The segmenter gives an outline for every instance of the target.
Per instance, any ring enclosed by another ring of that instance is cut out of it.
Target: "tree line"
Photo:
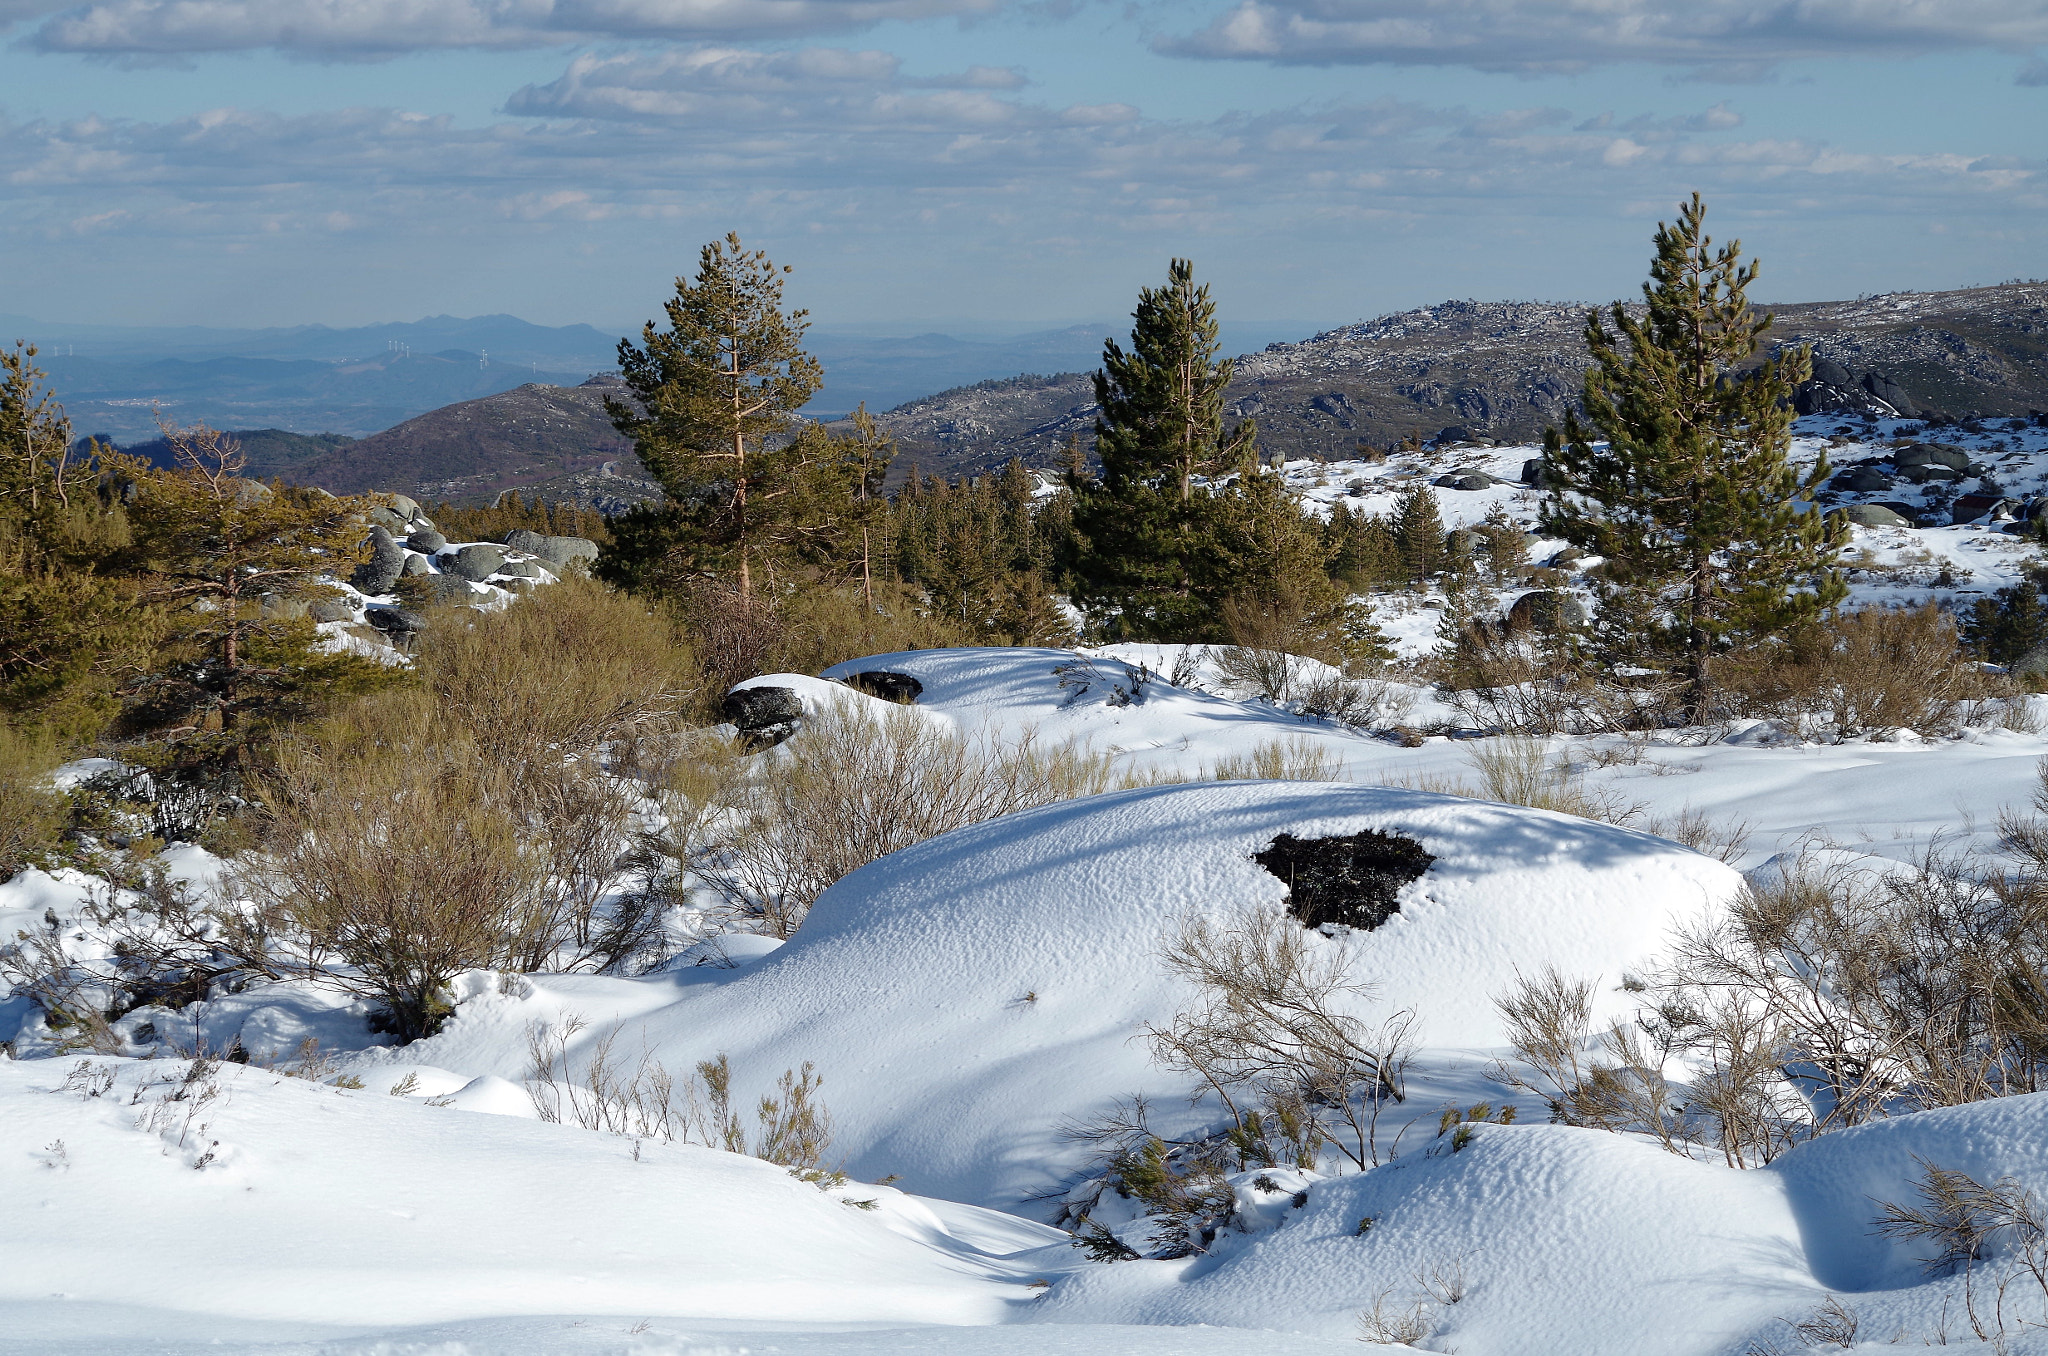
[[[1448,649],[1482,657],[1499,638],[1475,587],[1565,581],[1532,571],[1524,532],[1504,514],[1449,531],[1431,487],[1411,478],[1389,514],[1307,510],[1260,455],[1256,422],[1229,418],[1215,303],[1184,258],[1138,295],[1129,342],[1108,341],[1098,372],[1092,461],[1077,438],[1051,476],[1018,465],[950,483],[915,472],[891,485],[896,443],[863,407],[836,429],[799,416],[824,376],[804,347],[808,316],[784,304],[786,269],[733,236],[709,243],[655,320],[619,346],[626,393],[608,408],[665,496],[604,523],[597,576],[677,618],[698,655],[707,703],[750,673],[938,644],[1070,644],[1082,639],[1273,645],[1358,670],[1387,655],[1362,594],[1426,584],[1445,593]],[[0,691],[10,719],[78,741],[144,741],[167,766],[218,768],[241,757],[252,733],[300,718],[330,698],[394,680],[384,664],[321,651],[303,607],[360,558],[366,501],[245,479],[231,443],[206,429],[177,432],[172,467],[160,470],[95,443],[77,448],[27,346],[0,355]],[[1847,528],[1812,509],[1827,461],[1800,472],[1790,463],[1790,395],[1811,369],[1805,349],[1755,361],[1771,321],[1746,301],[1758,266],[1708,238],[1697,195],[1659,230],[1641,305],[1592,312],[1583,405],[1546,437],[1539,530],[1600,558],[1590,622],[1555,607],[1545,617],[1546,672],[1647,675],[1669,688],[1676,718],[1695,723],[1714,709],[1717,664],[1807,634],[1847,593],[1833,563]],[[553,509],[520,504],[466,513],[472,530],[570,523]]]

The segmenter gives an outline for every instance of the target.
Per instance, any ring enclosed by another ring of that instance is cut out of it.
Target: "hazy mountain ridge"
[[[1588,307],[1577,304],[1451,301],[1324,332],[1299,343],[1281,343],[1239,358],[1228,394],[1235,417],[1256,417],[1265,451],[1290,456],[1348,454],[1361,442],[1378,445],[1455,428],[1477,437],[1517,441],[1534,438],[1576,401],[1588,362],[1582,335]],[[1926,413],[2013,415],[2048,407],[2048,285],[2010,284],[1996,287],[1778,306],[1772,340],[1779,344],[1807,343],[1854,376],[1893,381]],[[1096,410],[1087,372],[983,383],[933,395],[889,411],[882,421],[926,469],[943,474],[976,473],[1019,456],[1032,466],[1052,466],[1070,436],[1090,442]]]
[[[623,461],[628,480],[640,474],[630,441],[618,434],[605,411],[604,398],[623,389],[617,378],[595,377],[575,387],[528,383],[509,391],[444,407],[334,450],[302,467],[303,480],[341,494],[377,490],[402,492],[425,501],[487,502],[508,489],[522,489],[562,477],[601,471],[607,462]]]

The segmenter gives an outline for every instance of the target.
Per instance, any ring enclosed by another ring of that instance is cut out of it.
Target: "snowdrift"
[[[870,864],[828,889],[792,941],[739,969],[696,968],[648,983],[534,976],[530,999],[483,992],[464,1002],[450,1032],[389,1057],[519,1078],[516,1033],[533,1017],[569,1010],[618,1026],[622,1048],[649,1051],[673,1071],[728,1053],[750,1100],[788,1066],[816,1063],[848,1170],[867,1180],[896,1172],[917,1192],[1007,1208],[1056,1186],[1083,1158],[1060,1129],[1144,1091],[1168,1115],[1185,1115],[1186,1082],[1152,1065],[1139,1033],[1146,1023],[1164,1023],[1193,998],[1155,959],[1164,936],[1193,912],[1225,924],[1280,905],[1287,887],[1250,857],[1283,833],[1312,837],[1377,829],[1411,836],[1438,860],[1400,893],[1400,911],[1379,929],[1321,943],[1345,949],[1350,972],[1380,989],[1366,1015],[1412,1008],[1424,1046],[1495,1047],[1503,1042],[1489,999],[1522,971],[1550,964],[1615,985],[1625,971],[1653,957],[1672,924],[1712,911],[1740,886],[1733,870],[1662,839],[1546,812],[1397,789],[1302,783],[1229,783],[1150,788],[1067,802],[943,835]]]
[[[0,1302],[51,1299],[188,1311],[247,1321],[423,1323],[476,1316],[568,1313],[907,1323],[988,1323],[1031,1293],[922,1203],[884,1187],[824,1192],[771,1164],[700,1147],[635,1142],[579,1129],[428,1106],[384,1094],[291,1080],[251,1067],[222,1064],[205,1084],[180,1086],[189,1062],[100,1060],[62,1087],[76,1060],[0,1061],[6,1152],[0,1154],[0,1193],[15,1217],[0,1242]],[[947,1205],[980,1242],[1001,1252],[1040,1246],[1060,1235],[1027,1222]],[[126,1248],[144,1265],[111,1265]]]
[[[1631,1137],[1551,1126],[1480,1126],[1459,1153],[1447,1139],[1368,1173],[1318,1182],[1279,1228],[1254,1235],[1227,1235],[1211,1256],[1175,1262],[1127,1262],[1070,1274],[1026,1314],[1030,1321],[1272,1325],[1333,1336],[1355,1333],[1361,1312],[1417,1317],[1429,1348],[1495,1356],[1703,1356],[1739,1350],[1799,1350],[1787,1327],[1834,1296],[1857,1316],[1868,1342],[1971,1345],[1959,1277],[1928,1275],[1921,1255],[1872,1233],[1884,1201],[1911,1203],[1923,1159],[1993,1182],[2007,1177],[2039,1193],[2048,1187],[2048,1095],[2035,1094],[1902,1117],[1831,1134],[1794,1149],[1765,1170],[1744,1171],[1682,1159]],[[2006,1298],[2008,1337],[2048,1317],[2048,1298],[2022,1276]],[[1979,1306],[1988,1316],[1993,1283],[1979,1278]]]

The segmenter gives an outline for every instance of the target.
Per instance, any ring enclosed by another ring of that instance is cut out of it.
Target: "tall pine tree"
[[[1847,528],[1812,509],[1811,497],[1830,472],[1825,456],[1803,477],[1789,461],[1792,394],[1812,369],[1807,349],[1782,351],[1746,373],[1773,318],[1754,314],[1745,297],[1758,265],[1742,262],[1739,241],[1717,250],[1703,231],[1705,205],[1695,193],[1672,224],[1660,224],[1641,317],[1619,303],[1589,316],[1584,335],[1594,363],[1584,382],[1584,418],[1569,412],[1563,429],[1546,432],[1544,531],[1606,558],[1617,587],[1637,595],[1618,611],[1660,615],[1650,635],[1634,637],[1635,657],[1663,649],[1684,681],[1683,708],[1688,724],[1703,720],[1711,703],[1711,659],[1726,645],[1780,634],[1841,601],[1847,589],[1831,567]]]
[[[1222,395],[1232,375],[1231,361],[1219,358],[1215,309],[1206,286],[1195,286],[1190,261],[1174,259],[1165,287],[1141,289],[1128,351],[1112,339],[1105,344],[1103,368],[1093,376],[1097,403],[1096,448],[1103,467],[1100,479],[1069,475],[1075,548],[1069,569],[1075,603],[1111,634],[1147,639],[1201,639],[1215,633],[1221,594],[1201,576],[1222,523],[1223,497],[1196,486],[1195,478],[1253,469],[1255,431],[1249,421],[1225,431]]]
[[[599,572],[619,583],[638,584],[690,574],[732,571],[742,598],[751,598],[755,576],[792,532],[801,535],[820,452],[830,452],[829,440],[789,436],[797,412],[822,384],[822,368],[802,347],[807,312],[783,312],[783,268],[777,268],[763,251],[745,251],[736,233],[703,246],[695,281],[677,278],[675,295],[665,305],[668,330],[646,323],[640,346],[621,340],[620,370],[638,406],[610,400],[609,413],[668,497],[665,506],[627,514]]]

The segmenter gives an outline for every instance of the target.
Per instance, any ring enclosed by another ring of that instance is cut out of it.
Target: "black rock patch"
[[[911,675],[887,671],[868,671],[848,675],[842,680],[850,687],[872,696],[900,704],[913,704],[923,692],[922,682]]]
[[[1287,911],[1309,929],[1336,924],[1370,932],[1400,910],[1396,895],[1403,886],[1423,875],[1437,859],[1412,838],[1367,829],[1356,834],[1307,839],[1280,833],[1266,850],[1252,854],[1253,859],[1288,886]]]

